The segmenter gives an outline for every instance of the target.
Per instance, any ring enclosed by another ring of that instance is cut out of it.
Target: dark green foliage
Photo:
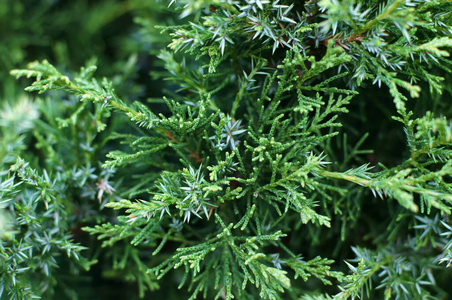
[[[120,283],[121,297],[156,297],[200,299],[448,299],[452,293],[448,281],[452,256],[451,228],[452,186],[452,134],[450,100],[450,51],[452,44],[452,5],[449,1],[393,0],[386,1],[336,0],[287,1],[253,0],[183,0],[161,3],[128,1],[73,4],[43,2],[39,5],[53,13],[74,9],[98,12],[98,21],[91,12],[83,16],[86,23],[77,33],[68,28],[63,44],[52,58],[50,48],[31,49],[24,59],[40,59],[10,72],[17,78],[32,78],[26,90],[36,96],[32,102],[5,78],[5,93],[17,100],[3,103],[0,146],[1,162],[1,274],[0,294],[9,299],[70,297],[84,299],[86,292],[97,295],[96,284]],[[96,38],[115,37],[118,50],[105,53]],[[58,35],[37,17],[35,21],[52,40]],[[14,13],[25,16],[30,4],[12,5]],[[4,59],[9,68],[23,63],[23,58]],[[75,64],[84,65],[77,74],[65,71]],[[18,34],[12,51],[23,43]],[[84,53],[74,53],[85,44],[90,45]]]

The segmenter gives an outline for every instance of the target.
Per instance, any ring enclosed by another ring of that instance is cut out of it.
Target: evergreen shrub
[[[0,122],[0,299],[147,299],[164,298],[173,299],[449,299],[452,258],[452,118],[451,91],[452,3],[448,0],[287,0],[57,1],[25,1],[3,0],[0,6],[1,117]]]

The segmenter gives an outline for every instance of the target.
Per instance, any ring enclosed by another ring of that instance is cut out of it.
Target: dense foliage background
[[[0,299],[133,299],[159,297],[174,299],[260,299],[448,299],[452,293],[450,285],[452,254],[451,186],[452,164],[451,88],[452,4],[445,0],[344,0],[276,1],[258,0],[112,1],[4,0],[0,2],[0,196]]]

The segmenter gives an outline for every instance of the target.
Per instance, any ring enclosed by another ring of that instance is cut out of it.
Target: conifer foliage
[[[172,0],[148,9],[161,9],[167,18],[157,25],[151,14],[138,17],[140,43],[153,45],[149,55],[161,61],[146,70],[154,78],[145,82],[130,75],[141,64],[134,56],[122,65],[127,71],[117,77],[109,68],[104,80],[95,74],[105,66],[90,61],[76,74],[42,59],[11,71],[16,78],[32,78],[26,90],[35,96],[34,102],[22,95],[22,100],[3,106],[0,127],[1,181],[0,260],[0,296],[11,299],[80,297],[81,277],[94,278],[98,269],[101,277],[135,284],[123,285],[130,295],[205,299],[448,299],[452,294],[449,282],[452,259],[452,127],[451,90],[452,4],[447,0],[201,0]],[[170,37],[168,46],[156,51],[157,40]],[[131,87],[148,85],[139,95]],[[159,89],[158,98],[145,92]]]

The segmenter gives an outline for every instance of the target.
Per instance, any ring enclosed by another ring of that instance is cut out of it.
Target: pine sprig
[[[61,230],[67,228],[67,215],[63,204],[58,194],[56,185],[61,183],[51,182],[48,173],[41,175],[22,159],[18,158],[16,163],[10,167],[11,178],[2,182],[2,206],[8,209],[12,216],[12,225],[15,230],[3,236],[5,239],[0,248],[0,254],[2,258],[2,280],[0,294],[8,293],[10,299],[39,298],[39,294],[44,292],[52,293],[56,270],[58,266],[54,256],[64,254],[70,263],[78,265],[83,269],[88,270],[95,260],[89,260],[82,255],[82,251],[88,249],[73,241],[72,236]],[[39,283],[35,282],[38,275],[40,278]],[[32,253],[39,253],[38,257]]]

